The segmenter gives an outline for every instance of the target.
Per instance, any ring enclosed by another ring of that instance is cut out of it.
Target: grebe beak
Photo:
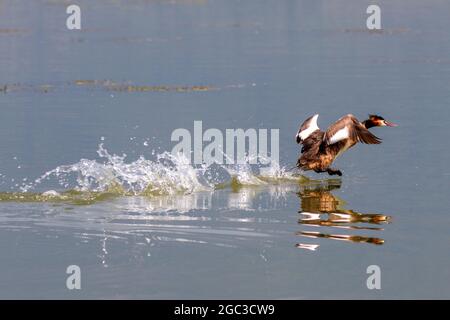
[[[399,125],[385,120],[384,122],[386,126],[393,127],[395,127]]]

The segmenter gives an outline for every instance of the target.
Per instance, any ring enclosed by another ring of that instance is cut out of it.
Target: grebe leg
[[[329,168],[325,170],[327,171],[326,172],[330,175],[335,175],[342,176],[342,172],[341,171],[336,169]]]

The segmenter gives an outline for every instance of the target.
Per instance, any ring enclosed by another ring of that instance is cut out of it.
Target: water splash
[[[59,166],[47,172],[30,183],[24,182],[19,192],[0,193],[0,201],[43,202],[47,201],[56,202],[71,202],[79,204],[88,204],[115,196],[151,196],[185,195],[203,191],[213,191],[217,189],[230,188],[234,189],[249,186],[259,186],[302,181],[306,178],[294,174],[273,161],[267,166],[249,165],[250,161],[244,164],[228,165],[230,164],[194,165],[182,154],[176,155],[166,152],[153,155],[154,160],[146,159],[143,155],[134,161],[127,161],[127,155],[110,154],[102,142],[97,149],[99,160],[82,159],[73,164]],[[46,188],[47,184],[59,186],[55,190]],[[42,189],[47,191],[37,193]]]

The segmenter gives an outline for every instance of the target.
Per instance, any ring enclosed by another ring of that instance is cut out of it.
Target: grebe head
[[[385,126],[394,127],[398,126],[397,124],[390,122],[386,120],[382,117],[378,115],[376,115],[370,114],[368,120],[364,121],[364,123],[367,129],[368,128],[378,126]]]

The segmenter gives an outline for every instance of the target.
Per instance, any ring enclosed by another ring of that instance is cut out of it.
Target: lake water
[[[450,3],[446,1],[376,1],[381,8],[382,31],[366,30],[366,9],[371,1],[279,1],[159,0],[76,1],[82,12],[82,30],[73,32],[66,29],[66,1],[7,1],[0,2],[0,298],[137,298],[141,299],[280,298],[450,298],[449,214],[450,156],[447,139],[450,122]],[[195,119],[202,121],[204,128],[263,128],[280,130],[280,166],[263,177],[254,166],[195,168],[164,153],[172,149],[171,134],[177,128],[193,129]],[[348,112],[362,119],[373,112],[399,124],[397,128],[376,128],[372,131],[384,140],[381,145],[358,145],[337,160],[334,166],[344,171],[341,179],[313,173],[293,175],[288,169],[294,166],[300,150],[293,137],[302,121],[316,112],[322,129]],[[66,289],[66,269],[70,264],[81,267],[81,290]],[[366,284],[370,264],[381,269],[381,290],[369,290]]]

